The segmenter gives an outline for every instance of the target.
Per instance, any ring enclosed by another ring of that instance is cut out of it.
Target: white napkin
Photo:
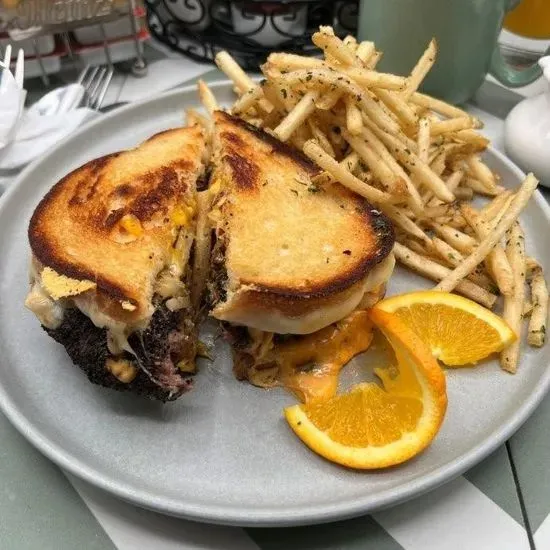
[[[46,115],[42,116],[30,110],[25,113],[14,139],[2,152],[3,154],[0,159],[0,170],[10,170],[20,168],[43,155],[49,149],[87,122],[99,115],[96,111],[86,108],[80,108],[58,115]]]

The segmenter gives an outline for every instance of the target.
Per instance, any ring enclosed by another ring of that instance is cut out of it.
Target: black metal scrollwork
[[[311,35],[319,25],[332,25],[338,35],[355,33],[357,24],[358,0],[159,0],[145,0],[150,33],[171,48],[198,61],[212,61],[216,53],[223,49],[227,50],[248,70],[257,70],[269,53],[275,49],[307,54],[315,51],[311,44]]]

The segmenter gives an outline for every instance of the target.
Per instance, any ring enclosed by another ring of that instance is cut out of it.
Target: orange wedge
[[[290,426],[299,438],[314,451],[329,460],[348,467],[363,469],[374,469],[392,466],[403,462],[418,454],[429,445],[439,430],[445,414],[447,403],[445,376],[426,344],[395,315],[379,310],[370,312],[369,316],[390,342],[398,362],[398,373],[392,377],[388,369],[374,369],[383,386],[374,383],[362,383],[352,388],[349,393],[336,396],[327,401],[296,405],[285,409],[284,414]]]
[[[470,300],[454,294],[436,291],[419,291],[393,296],[378,303],[374,309],[394,313],[408,325],[430,348],[434,356],[449,366],[459,366],[472,365],[494,353],[500,352],[507,347],[516,339],[516,335],[504,320],[487,309]]]

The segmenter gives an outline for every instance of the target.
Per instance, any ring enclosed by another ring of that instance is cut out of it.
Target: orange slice
[[[494,353],[502,351],[516,339],[516,335],[504,320],[489,310],[470,300],[454,294],[436,291],[418,291],[390,297],[378,303],[374,309],[394,313],[418,334],[428,345],[436,357],[448,366],[459,366],[472,365]]]
[[[398,363],[398,373],[392,377],[389,369],[374,369],[383,386],[374,383],[362,383],[352,388],[349,393],[336,396],[327,401],[296,405],[285,409],[284,414],[290,426],[299,438],[314,451],[329,460],[345,466],[361,469],[374,469],[392,466],[406,461],[426,448],[437,434],[443,420],[447,404],[445,376],[426,344],[395,315],[379,310],[370,312],[371,319],[385,335],[394,350]]]

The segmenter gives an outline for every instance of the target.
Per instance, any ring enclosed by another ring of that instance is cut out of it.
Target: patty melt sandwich
[[[188,267],[195,232],[196,182],[204,173],[205,136],[199,126],[164,131],[152,137],[135,149],[108,155],[90,162],[72,172],[56,184],[38,205],[31,219],[28,234],[32,251],[31,288],[25,305],[34,312],[49,335],[64,346],[72,361],[82,369],[93,383],[120,390],[126,390],[164,401],[175,399],[190,388],[189,373],[194,372],[197,343],[196,317],[189,298],[190,271]]]
[[[373,332],[363,312],[384,296],[386,282],[392,273],[394,233],[390,221],[367,201],[339,184],[316,186],[314,178],[321,172],[318,167],[299,152],[236,117],[217,110],[215,114],[215,139],[210,191],[214,198],[210,216],[215,235],[208,292],[212,316],[222,321],[233,347],[234,367],[237,376],[261,386],[284,384],[304,399],[324,396],[335,391],[338,371],[354,355],[369,346]]]

